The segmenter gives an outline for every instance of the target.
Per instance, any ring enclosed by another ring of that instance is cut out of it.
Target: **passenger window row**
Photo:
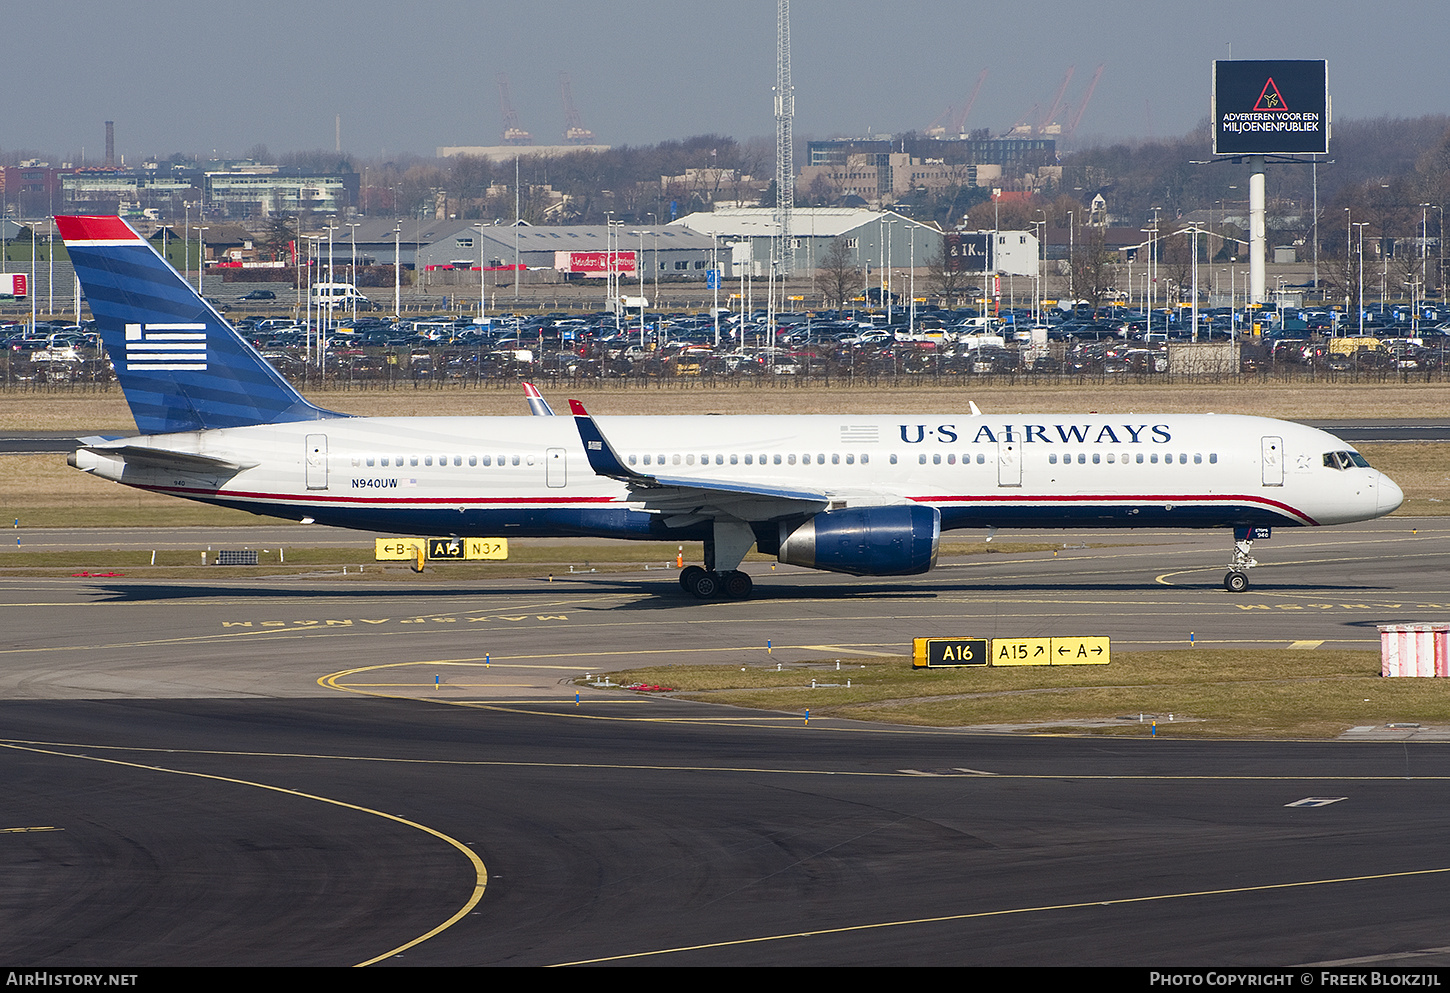
[[[1131,461],[1137,464],[1160,464],[1160,453],[1135,453],[1131,456],[1127,453],[1105,453],[1091,453],[1090,460],[1092,464],[1120,462],[1125,465]],[[1161,464],[1174,464],[1187,465],[1191,460],[1193,464],[1204,464],[1205,456],[1201,453],[1162,453]],[[1089,460],[1089,453],[1075,453],[1076,464],[1087,464]],[[1061,456],[1061,464],[1072,464],[1074,460],[1074,453],[1066,453]],[[1059,456],[1055,453],[1049,453],[1048,460],[1049,464],[1059,464]],[[1209,464],[1217,464],[1217,453],[1208,453],[1206,460]]]
[[[483,466],[487,467],[495,464],[494,456],[473,454],[468,456],[456,455],[411,455],[353,457],[352,463],[355,467],[364,464],[368,467],[430,467],[436,465],[440,467],[451,465],[458,467],[466,465],[472,467]],[[536,455],[521,456],[516,454],[511,456],[501,455],[497,456],[496,464],[501,467],[508,465],[518,466],[522,464],[532,465],[536,464]]]
[[[720,453],[711,453],[698,456],[698,464],[704,466],[713,464],[718,466],[729,465],[797,465],[797,455],[777,453],[770,455],[763,453],[759,455],[734,453],[727,455]],[[799,462],[804,465],[847,464],[869,464],[869,454],[845,453],[815,453],[806,453],[799,456]],[[672,455],[630,454],[626,459],[630,466],[696,465],[697,457],[693,453],[681,455],[677,453]]]

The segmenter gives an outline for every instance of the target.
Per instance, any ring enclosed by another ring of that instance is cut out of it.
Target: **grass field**
[[[774,414],[846,413],[907,415],[966,411],[969,399],[986,412],[1037,413],[1236,413],[1295,419],[1367,418],[1415,418],[1450,414],[1450,383],[1251,383],[1148,385],[1129,380],[1057,385],[962,385],[840,386],[794,386],[792,382],[711,386],[700,384],[590,387],[578,390],[541,384],[541,388],[556,410],[569,395],[580,396],[594,413],[608,415],[689,413]],[[522,415],[528,411],[517,383],[499,387],[332,391],[310,393],[309,399],[324,407],[362,416],[417,416]],[[135,432],[134,423],[118,387],[90,392],[33,390],[0,392],[0,430]]]
[[[636,683],[668,687],[685,698],[774,711],[935,727],[1031,724],[1095,735],[1146,736],[1154,719],[1158,735],[1201,737],[1330,738],[1352,727],[1400,722],[1450,724],[1450,698],[1439,679],[1381,678],[1378,651],[1213,650],[1196,649],[1167,652],[1114,652],[1110,665],[915,670],[905,657],[862,658],[828,659],[776,668],[773,662],[748,666],[667,666],[610,673],[610,680],[623,686]]]

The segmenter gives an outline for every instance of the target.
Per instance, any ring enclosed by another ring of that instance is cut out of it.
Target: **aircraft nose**
[[[1377,481],[1377,511],[1379,515],[1386,515],[1397,509],[1402,505],[1404,498],[1403,490],[1387,476],[1381,473]]]

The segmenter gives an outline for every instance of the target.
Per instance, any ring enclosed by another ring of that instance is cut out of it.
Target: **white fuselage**
[[[1214,527],[1321,525],[1370,519],[1393,511],[1403,499],[1398,486],[1374,469],[1327,456],[1354,449],[1324,431],[1288,422],[1240,415],[956,415],[926,416],[659,416],[595,418],[599,428],[632,471],[694,481],[825,493],[830,509],[915,503],[940,509],[943,527]],[[212,457],[246,467],[239,470],[163,467],[86,448],[77,454],[77,467],[141,488],[296,519],[405,534],[598,535],[635,538],[689,536],[690,517],[658,511],[624,483],[592,471],[572,416],[492,418],[344,418],[132,438],[123,444]],[[785,516],[790,509],[767,500],[737,512],[748,523]]]

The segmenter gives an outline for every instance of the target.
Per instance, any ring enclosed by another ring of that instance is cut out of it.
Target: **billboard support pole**
[[[1250,304],[1261,304],[1265,302],[1266,258],[1266,237],[1265,214],[1266,207],[1265,182],[1265,159],[1263,155],[1252,155],[1248,158],[1250,174],[1249,183],[1250,241],[1249,251],[1250,259]]]

